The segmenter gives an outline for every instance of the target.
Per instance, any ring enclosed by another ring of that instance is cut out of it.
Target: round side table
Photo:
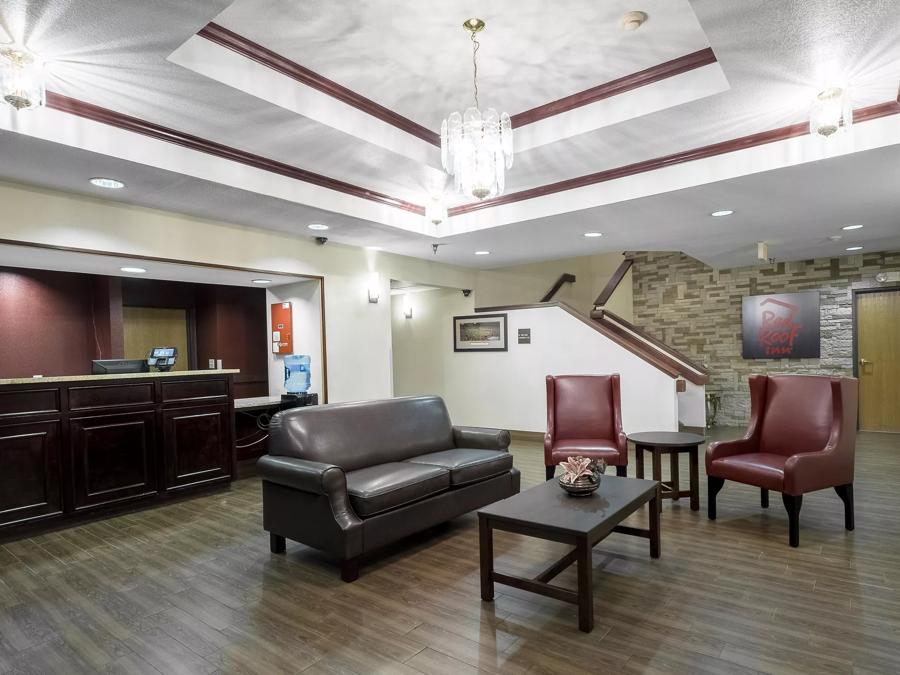
[[[635,444],[636,456],[637,478],[644,478],[644,451],[652,452],[652,479],[661,482],[662,490],[661,498],[677,500],[681,497],[690,497],[690,509],[698,512],[699,505],[698,447],[707,439],[697,434],[682,432],[643,432],[627,435],[628,440]],[[679,455],[683,452],[688,452],[690,463],[690,490],[681,491],[679,484]],[[670,454],[670,480],[667,484],[662,481],[661,460],[662,454]],[[660,508],[663,501],[659,500]]]

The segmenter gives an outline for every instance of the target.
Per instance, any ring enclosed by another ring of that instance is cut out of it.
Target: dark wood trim
[[[717,62],[715,55],[710,47],[703,49],[599,85],[588,89],[513,115],[511,118],[514,129],[602,100]]]
[[[211,21],[197,35],[230,50],[340,101],[435,146],[440,147],[440,138],[439,134],[309,69],[302,66],[291,60]]]
[[[414,213],[424,216],[424,207],[368,189],[232,147],[175,130],[50,91],[46,95],[46,104],[49,108],[190,149],[335,191]]]
[[[624,259],[614,272],[601,292],[594,302],[594,306],[602,306],[607,303],[633,264],[633,259]]]
[[[798,137],[809,133],[808,122],[802,122],[660,157],[600,171],[582,176],[499,196],[494,198],[453,207],[447,212],[452,217],[493,207],[545,196],[685,163]],[[854,122],[859,123],[900,113],[900,102],[895,100],[854,110]]]
[[[563,273],[543,297],[539,302],[550,302],[552,299],[565,283],[575,283],[576,279],[575,275],[568,273]]]

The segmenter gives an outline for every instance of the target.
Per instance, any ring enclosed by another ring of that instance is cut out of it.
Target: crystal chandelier
[[[480,46],[476,35],[485,28],[485,23],[481,19],[473,18],[464,22],[463,26],[470,34],[473,47],[473,69],[474,105],[461,114],[453,111],[441,124],[441,146],[442,164],[445,170],[455,178],[455,189],[462,194],[472,196],[480,200],[501,195],[505,186],[505,170],[511,168],[513,161],[513,137],[510,116],[506,113],[499,114],[493,107],[482,112],[479,108],[477,77],[477,52]]]
[[[5,102],[11,105],[17,110],[31,109],[44,105],[45,99],[45,83],[43,63],[33,55],[22,49],[14,47],[0,48],[0,94]]]
[[[836,133],[848,130],[852,126],[853,116],[850,99],[845,89],[838,87],[830,87],[819,93],[814,100],[810,117],[810,133],[814,136],[820,135],[827,138]]]

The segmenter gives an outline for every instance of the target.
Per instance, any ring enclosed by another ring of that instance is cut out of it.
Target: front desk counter
[[[0,541],[61,524],[88,514],[137,507],[192,490],[228,484],[235,474],[233,377],[239,370],[193,371],[10,379],[0,380]]]

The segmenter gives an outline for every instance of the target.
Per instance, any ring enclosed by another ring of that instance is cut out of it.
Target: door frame
[[[855,289],[852,290],[852,348],[853,370],[853,377],[859,378],[859,373],[858,368],[859,364],[858,347],[858,299],[860,295],[865,294],[900,291],[900,284],[894,284],[889,286],[883,286]]]

